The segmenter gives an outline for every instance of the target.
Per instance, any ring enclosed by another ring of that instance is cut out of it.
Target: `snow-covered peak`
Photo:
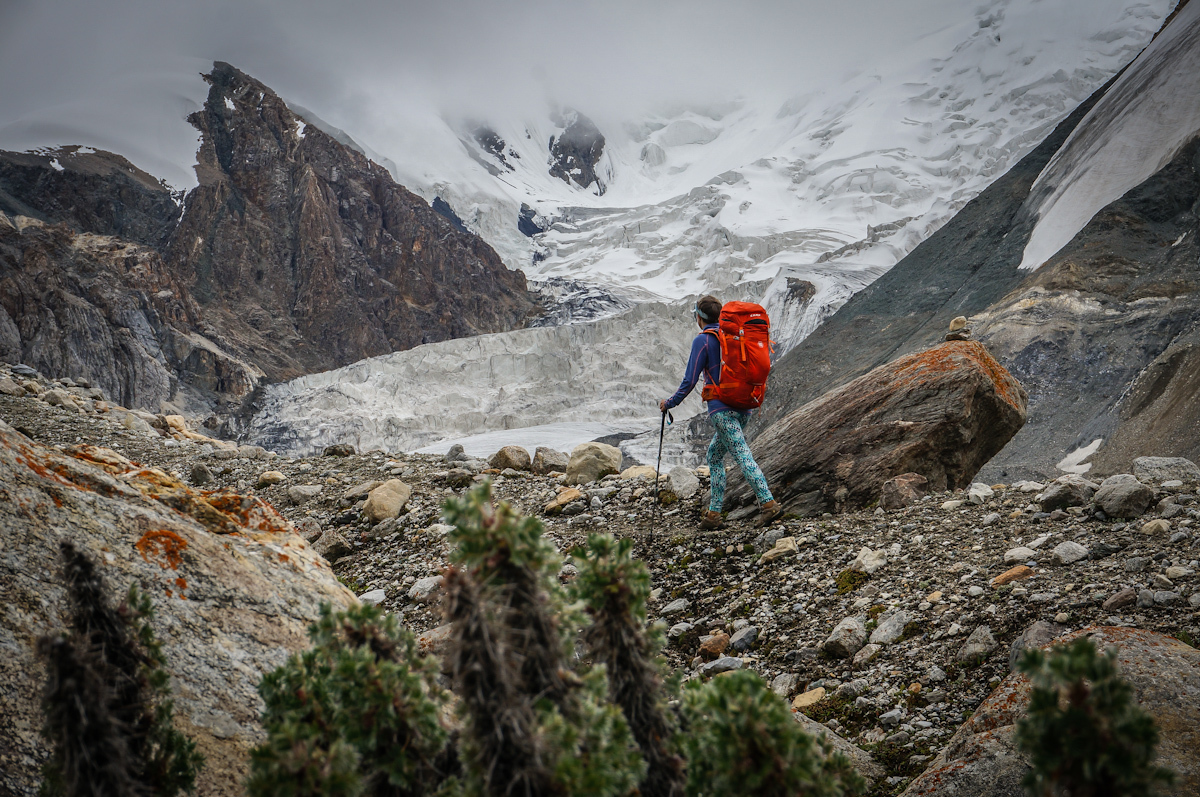
[[[1091,109],[1035,182],[1030,196],[1039,219],[1024,252],[1021,268],[1037,269],[1065,245],[1103,208],[1163,168],[1200,130],[1200,8],[1200,4],[1188,4]]]

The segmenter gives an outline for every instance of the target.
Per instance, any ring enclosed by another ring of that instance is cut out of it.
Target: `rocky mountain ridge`
[[[202,137],[197,170],[201,184],[178,203],[179,197],[120,157],[77,147],[31,154],[0,153],[0,343],[8,360],[27,362],[51,374],[84,374],[126,405],[159,410],[163,402],[195,413],[237,402],[263,381],[276,381],[432,341],[521,327],[539,308],[521,273],[509,271],[478,237],[460,231],[418,197],[395,184],[384,169],[297,117],[271,90],[227,64],[217,63],[206,79],[212,84],[205,108],[191,116]]]

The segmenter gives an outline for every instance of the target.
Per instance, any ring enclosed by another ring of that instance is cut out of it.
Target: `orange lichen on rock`
[[[135,466],[132,462],[116,452],[109,449],[87,444],[79,444],[66,449],[64,453],[71,457],[97,465],[109,473],[115,475],[126,473]]]
[[[164,569],[177,570],[182,563],[182,553],[188,546],[188,542],[175,532],[166,529],[148,531],[135,543],[135,547],[145,561],[157,564]]]
[[[206,501],[213,507],[236,523],[242,531],[260,534],[293,533],[294,529],[290,522],[276,511],[270,504],[257,497],[245,496],[235,493],[214,493],[205,494]]]
[[[965,366],[972,366],[987,375],[994,385],[997,393],[1005,402],[1023,412],[1025,405],[1020,385],[1010,373],[994,359],[983,345],[975,341],[951,341],[899,360],[896,364],[896,378],[904,380],[909,380],[923,384],[942,374],[947,374]]]

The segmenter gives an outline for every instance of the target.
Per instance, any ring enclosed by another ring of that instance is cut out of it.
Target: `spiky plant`
[[[89,557],[68,540],[61,545],[70,616],[70,633],[42,639],[38,646],[49,671],[43,706],[46,720],[43,732],[53,750],[45,766],[42,793],[48,795],[151,794],[169,797],[192,790],[203,760],[192,741],[174,728],[166,661],[152,628],[153,607],[148,597],[131,585],[125,600],[117,609],[111,605],[105,583]]]
[[[693,681],[684,691],[683,708],[690,733],[684,738],[688,764],[687,794],[697,797],[732,794],[747,794],[762,797],[837,797],[860,794],[866,785],[845,756],[833,750],[826,741],[807,734],[792,717],[789,708],[754,672],[742,671],[720,676],[703,685]]]
[[[1023,782],[1031,794],[1043,797],[1066,795],[1073,797],[1129,797],[1154,794],[1157,786],[1171,784],[1173,772],[1154,765],[1158,733],[1153,718],[1135,703],[1131,686],[1120,676],[1115,648],[1100,655],[1090,638],[1080,636],[1068,645],[1056,645],[1048,654],[1039,649],[1028,649],[1019,662],[1019,670],[1030,678],[1033,686],[1028,712],[1018,723],[1016,737],[1020,749],[1029,757],[1031,768]]]
[[[299,795],[370,795],[374,797],[414,797],[433,794],[454,769],[444,754],[449,735],[440,718],[448,696],[436,684],[437,669],[433,661],[419,656],[413,634],[399,628],[395,618],[371,606],[359,606],[337,612],[325,604],[318,620],[308,631],[313,646],[265,677],[259,687],[266,707],[262,718],[268,739],[251,753],[250,795],[292,797]]]
[[[677,730],[672,716],[667,710],[662,674],[665,664],[657,655],[662,646],[662,638],[647,629],[646,603],[650,592],[650,577],[645,565],[632,557],[632,540],[617,541],[611,535],[591,534],[586,545],[571,551],[579,573],[572,586],[572,596],[586,606],[592,622],[584,631],[584,639],[593,660],[606,666],[609,696],[621,709],[647,764],[647,773],[639,787],[645,797],[676,797],[684,793],[683,759],[675,752],[674,737]]]
[[[645,768],[620,709],[608,703],[604,677],[575,675],[569,665],[573,639],[583,619],[568,607],[555,577],[561,561],[553,546],[542,537],[542,526],[535,518],[521,517],[505,502],[493,507],[489,482],[446,504],[446,515],[456,527],[450,538],[456,549],[452,557],[459,567],[448,574],[449,619],[453,625],[453,670],[467,725],[464,741],[468,784],[481,794],[557,794],[622,795],[633,789]]]

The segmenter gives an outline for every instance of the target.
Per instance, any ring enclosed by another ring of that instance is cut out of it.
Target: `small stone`
[[[1132,518],[1140,516],[1145,512],[1153,498],[1153,490],[1141,482],[1132,474],[1118,474],[1109,477],[1103,481],[1095,495],[1095,505],[1109,517]]]
[[[446,472],[445,480],[446,484],[453,489],[460,489],[470,487],[473,483],[474,475],[471,471],[464,468],[453,468]]]
[[[1061,625],[1067,623],[1070,619],[1070,615],[1065,612],[1060,612],[1055,615],[1055,622]]]
[[[982,519],[981,524],[982,526],[986,527],[994,525],[1000,521],[1000,514],[993,512],[988,514]]]
[[[1154,604],[1154,592],[1148,589],[1143,589],[1138,592],[1137,601],[1137,608],[1151,608]]]
[[[566,473],[569,458],[566,453],[545,447],[536,447],[531,466],[534,473],[538,475],[544,475],[554,472]]]
[[[1133,462],[1134,474],[1139,478],[1154,482],[1161,482],[1169,480],[1196,482],[1200,481],[1200,468],[1193,462],[1183,457],[1138,457]]]
[[[312,549],[331,563],[344,556],[348,555],[352,550],[346,539],[338,532],[331,529],[325,531],[317,541],[312,544]]]
[[[302,518],[294,524],[297,533],[310,545],[316,542],[324,532],[319,522],[312,518]]]
[[[988,626],[982,625],[974,629],[958,653],[956,659],[961,662],[968,662],[976,658],[984,656],[996,647],[996,643]]]
[[[469,458],[465,451],[464,447],[457,443],[452,445],[446,455],[444,455],[444,461],[448,464],[465,461]]]
[[[984,591],[982,587],[975,585],[973,585],[968,588],[968,595],[971,597],[978,597],[984,593]]]
[[[946,680],[946,672],[936,665],[931,665],[927,675],[927,680],[933,683],[938,683]]]
[[[408,598],[414,602],[420,604],[428,603],[434,600],[443,583],[443,577],[439,575],[418,579],[409,589],[407,593]]]
[[[583,492],[576,488],[568,488],[556,496],[553,500],[546,504],[544,511],[546,515],[553,516],[564,512],[566,507],[584,498]]]
[[[869,641],[874,644],[889,644],[899,639],[902,635],[905,627],[911,619],[909,613],[901,609],[889,615],[885,615],[871,634]]]
[[[1127,588],[1121,590],[1110,597],[1102,603],[1102,608],[1106,611],[1112,611],[1120,609],[1137,602],[1138,598],[1137,591],[1132,588]]]
[[[862,648],[867,640],[867,633],[862,619],[858,617],[846,617],[833,630],[830,636],[823,644],[824,650],[832,655],[843,658],[850,658]]]
[[[1193,575],[1195,571],[1190,568],[1179,566],[1171,566],[1166,569],[1165,574],[1168,579],[1177,580]]]
[[[1148,557],[1130,557],[1124,564],[1124,571],[1132,573],[1137,573],[1143,571],[1151,561]]]
[[[897,708],[889,711],[880,716],[879,719],[880,724],[886,727],[894,726],[899,724],[903,718],[903,713],[902,709]]]
[[[879,644],[866,644],[853,656],[852,663],[855,668],[859,668],[874,659],[882,650],[883,646]]]
[[[377,605],[385,601],[387,596],[385,589],[373,589],[358,596],[360,602],[369,605]]]
[[[325,447],[323,451],[323,456],[328,456],[346,457],[355,455],[355,449],[353,445],[346,443],[340,443]]]
[[[1175,586],[1171,580],[1166,576],[1162,574],[1154,574],[1152,581],[1154,587],[1159,590],[1167,590],[1171,589]]]
[[[730,641],[730,646],[740,652],[745,652],[751,649],[758,637],[759,631],[756,626],[750,625],[743,628],[734,633]]]
[[[686,598],[678,598],[665,606],[660,613],[662,617],[668,617],[686,612],[691,605],[691,601]]]
[[[773,548],[763,554],[759,561],[762,564],[767,564],[785,555],[798,552],[798,546],[795,537],[780,537],[775,543]]]
[[[864,546],[849,566],[849,569],[865,573],[869,575],[873,574],[888,563],[887,554],[881,550],[874,551]]]
[[[1026,547],[1016,547],[1005,552],[1004,557],[1005,564],[1012,564],[1018,562],[1026,561],[1034,558],[1037,554],[1033,549]]]
[[[1043,512],[1047,512],[1072,506],[1083,506],[1090,501],[1099,486],[1075,474],[1067,474],[1048,484],[1046,488],[1035,500]]]
[[[405,507],[412,494],[411,488],[403,482],[397,479],[390,479],[375,489],[371,490],[363,507],[363,513],[373,524],[399,515]]]
[[[1154,592],[1153,599],[1154,603],[1158,605],[1169,605],[1178,601],[1181,597],[1180,593],[1172,591],[1161,590]]]
[[[199,487],[210,483],[214,481],[213,475],[210,469],[203,463],[194,463],[190,472],[190,482],[195,486]]]
[[[798,695],[792,702],[792,709],[800,709],[814,705],[824,699],[826,695],[826,689],[823,687],[818,687]]]
[[[364,482],[343,492],[342,495],[342,501],[349,505],[367,497],[371,491],[384,483],[380,480],[371,480],[373,481]]]
[[[287,493],[288,497],[292,504],[298,505],[314,498],[322,492],[322,485],[296,485],[288,488]]]
[[[1155,519],[1143,525],[1140,530],[1143,535],[1154,536],[1165,535],[1169,533],[1171,526],[1169,521],[1162,519]]]
[[[714,661],[701,665],[700,669],[700,673],[705,676],[710,676],[719,674],[725,672],[740,670],[744,667],[744,663],[741,658],[733,657],[722,657]]]
[[[691,469],[677,465],[668,472],[667,478],[671,491],[680,499],[689,499],[699,491],[699,481]]]
[[[720,657],[728,647],[730,643],[730,636],[723,632],[717,632],[703,640],[699,649],[699,655],[706,660],[713,660]]]
[[[13,397],[23,397],[26,393],[25,389],[8,377],[0,378],[0,394],[7,395]]]
[[[943,597],[943,592],[939,590],[940,591],[935,591],[929,594],[925,597],[925,601],[931,604],[936,604],[940,603]]]
[[[286,478],[282,472],[278,471],[267,471],[260,474],[256,483],[256,489],[262,489],[280,483]]]
[[[771,684],[772,691],[778,696],[786,699],[795,689],[799,681],[799,675],[792,673],[784,673],[775,677]]]
[[[1089,550],[1085,547],[1073,541],[1064,541],[1054,548],[1052,554],[1052,561],[1060,565],[1069,565],[1087,558],[1089,554]]]
[[[693,623],[681,622],[672,626],[668,631],[667,635],[669,639],[676,639],[691,631],[694,627]]]

